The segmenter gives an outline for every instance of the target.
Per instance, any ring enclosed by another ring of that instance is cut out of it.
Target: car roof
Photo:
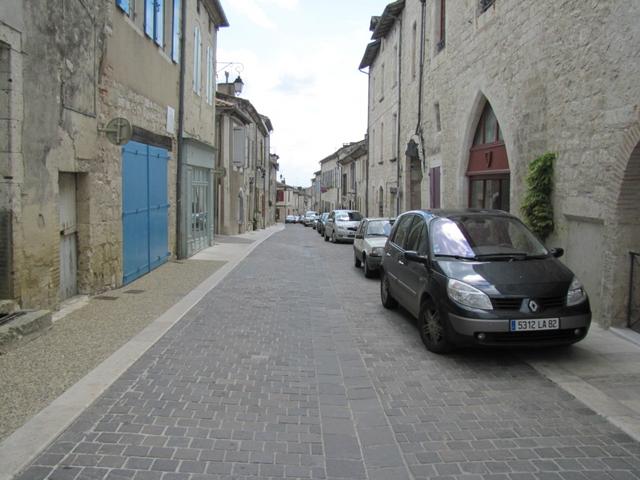
[[[393,220],[393,218],[387,217],[366,217],[368,218],[363,218],[363,221],[389,221]]]
[[[409,213],[418,213],[431,218],[439,217],[446,218],[452,218],[462,216],[499,216],[516,218],[508,212],[502,210],[492,209],[462,208],[458,209],[427,209],[413,210],[405,212],[402,215]]]

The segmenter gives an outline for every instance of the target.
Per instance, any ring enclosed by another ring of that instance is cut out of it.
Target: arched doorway
[[[510,182],[510,173],[506,149],[501,129],[491,105],[487,102],[476,127],[473,143],[470,149],[468,168],[466,174],[469,179],[469,189],[468,206],[474,208],[499,209],[509,211]]]
[[[640,254],[640,217],[637,212],[640,204],[640,142],[638,142],[628,159],[626,167],[617,194],[614,217],[615,221],[608,229],[608,238],[605,242],[605,248],[609,250],[606,265],[609,271],[605,273],[602,298],[604,304],[605,321],[609,320],[613,326],[628,327],[640,332]],[[631,273],[633,265],[633,276]]]

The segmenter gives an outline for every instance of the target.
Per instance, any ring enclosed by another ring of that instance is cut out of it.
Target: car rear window
[[[336,220],[341,221],[361,221],[362,219],[362,215],[358,212],[336,212]]]

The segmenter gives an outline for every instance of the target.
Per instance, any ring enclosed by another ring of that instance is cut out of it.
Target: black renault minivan
[[[416,317],[423,342],[430,351],[444,353],[459,345],[520,345],[529,346],[570,344],[585,338],[590,327],[591,313],[588,298],[583,286],[570,270],[557,259],[564,253],[562,249],[547,249],[519,219],[502,210],[420,210],[403,213],[396,221],[386,244],[381,269],[381,301],[386,308],[394,308],[398,303]]]

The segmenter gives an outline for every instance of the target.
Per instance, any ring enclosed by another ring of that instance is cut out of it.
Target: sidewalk
[[[613,328],[605,330],[593,323],[586,339],[568,349],[529,351],[523,352],[519,356],[538,371],[633,438],[640,443],[640,334],[628,329]]]
[[[62,431],[116,379],[258,245],[270,236],[284,228],[282,223],[266,229],[235,236],[215,236],[215,245],[186,260],[171,261],[124,287],[93,297],[76,297],[53,315],[54,326],[33,341],[20,345],[0,358],[0,446],[0,480],[9,479]]]

